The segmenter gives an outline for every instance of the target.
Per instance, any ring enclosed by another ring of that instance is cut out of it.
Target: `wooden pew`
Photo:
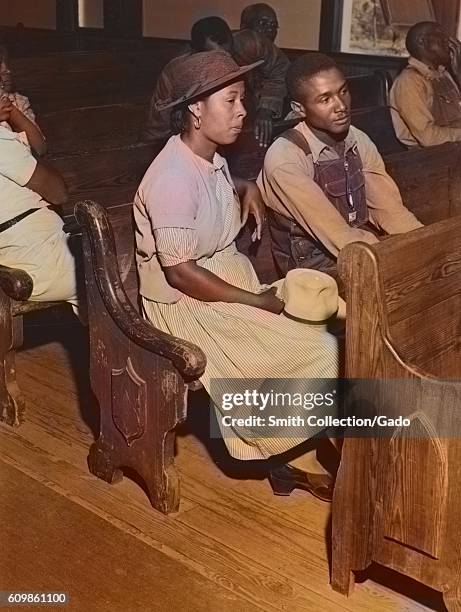
[[[141,179],[157,152],[156,148],[151,145],[141,144],[136,144],[99,151],[93,151],[87,154],[78,153],[64,156],[52,156],[49,161],[63,176],[69,188],[69,202],[63,207],[64,215],[72,214],[74,205],[77,200],[97,197],[99,202],[106,206],[112,206],[132,201]]]
[[[132,145],[138,141],[140,132],[145,120],[146,112],[146,105],[142,104],[126,103],[63,110],[43,114],[38,117],[38,122],[47,140],[49,156],[61,156],[78,153],[80,154],[95,151]]]
[[[449,611],[461,610],[461,535],[458,523],[461,505],[461,342],[461,215],[401,236],[396,236],[373,246],[362,243],[349,244],[339,255],[338,271],[346,287],[348,314],[346,337],[346,378],[356,380],[353,392],[346,402],[346,415],[402,417],[408,419],[409,426],[397,425],[387,430],[376,428],[371,431],[359,430],[345,438],[332,506],[332,587],[347,595],[354,583],[352,571],[363,570],[375,562],[397,571],[443,593],[445,603]]]
[[[165,64],[173,57],[183,51],[178,44],[161,47],[159,52],[145,51],[103,51],[60,53],[31,57],[13,58],[11,62],[16,89],[30,98],[32,106],[37,113],[42,113],[74,108],[131,102],[147,104],[153,91],[156,80]],[[377,70],[373,73],[348,77],[351,92],[353,108],[363,108],[387,104],[390,76],[384,71]]]
[[[111,483],[122,478],[122,466],[134,469],[144,480],[152,505],[165,514],[177,511],[179,504],[179,479],[174,466],[174,451],[175,427],[185,419],[188,383],[197,380],[205,370],[206,359],[201,350],[190,343],[159,331],[140,317],[138,309],[138,283],[134,254],[134,239],[131,204],[105,210],[102,206],[90,201],[77,203],[75,215],[84,230],[83,247],[89,316],[90,348],[90,373],[91,385],[101,407],[100,436],[90,449],[88,460],[90,472]]]
[[[33,108],[38,113],[50,112],[64,109],[131,102],[148,104],[157,76],[165,64],[170,58],[168,54],[157,54],[147,51],[128,51],[124,52],[110,51],[96,51],[84,53],[62,53],[33,57],[16,58],[11,61],[16,90],[29,97]]]
[[[351,96],[351,107],[353,110],[373,107],[386,106],[388,102],[389,91],[392,84],[392,79],[388,72],[381,70],[376,70],[371,74],[352,75],[347,77],[348,86]]]

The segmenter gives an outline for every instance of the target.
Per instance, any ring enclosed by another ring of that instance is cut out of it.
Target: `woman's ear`
[[[296,101],[292,100],[290,103],[292,110],[298,115],[304,117],[306,116],[305,110],[303,106],[303,105]]]
[[[198,102],[191,104],[188,105],[188,109],[189,111],[194,117],[199,118],[201,115],[200,103]]]

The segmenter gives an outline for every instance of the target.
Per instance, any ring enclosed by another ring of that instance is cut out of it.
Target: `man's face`
[[[332,68],[319,73],[302,83],[299,103],[305,116],[306,123],[314,128],[330,134],[336,138],[342,134],[346,135],[349,129],[351,121],[350,114],[351,99],[346,80],[342,72],[336,68]]]
[[[427,59],[435,66],[442,65],[446,67],[450,66],[450,50],[448,42],[448,37],[444,31],[438,26],[427,32],[422,41]]]
[[[263,7],[258,13],[252,24],[252,29],[257,32],[268,38],[274,43],[279,27],[276,14],[273,10],[268,7]]]

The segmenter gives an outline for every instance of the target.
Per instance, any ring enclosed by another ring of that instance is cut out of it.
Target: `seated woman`
[[[271,288],[261,285],[248,258],[237,251],[234,241],[242,226],[242,207],[238,198],[255,198],[255,186],[244,181],[233,184],[225,159],[217,153],[218,147],[234,142],[241,131],[245,116],[243,75],[256,65],[239,67],[229,55],[221,50],[192,54],[179,63],[175,74],[174,99],[163,103],[162,108],[173,108],[171,118],[175,133],[148,169],[138,189],[134,204],[138,266],[144,315],[159,329],[197,344],[207,356],[207,367],[201,381],[215,403],[219,423],[222,415],[213,381],[220,379],[279,379],[284,392],[290,392],[289,383],[282,380],[322,378],[335,379],[338,375],[338,347],[336,338],[324,331],[298,322],[280,315],[284,305]],[[233,427],[231,434],[221,428],[227,447],[232,457],[243,460],[265,459],[285,452],[317,434],[319,430],[306,428],[300,437],[291,437],[279,430],[266,437],[258,435],[258,428]],[[276,494],[289,494],[294,487],[304,488],[322,499],[331,499],[332,478],[325,474],[310,474],[271,460],[270,482]]]
[[[1,121],[0,126],[18,133],[24,133],[26,137],[26,144],[30,146],[35,155],[40,156],[44,155],[47,151],[47,147],[45,139],[40,129],[36,123],[35,116],[27,97],[14,91],[14,87],[12,73],[8,61],[8,55],[5,47],[0,46],[0,99],[4,107],[9,105],[10,113],[9,121]]]

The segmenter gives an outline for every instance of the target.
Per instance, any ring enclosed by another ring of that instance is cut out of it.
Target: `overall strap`
[[[298,147],[304,152],[306,156],[310,155],[312,152],[308,142],[304,136],[297,130],[292,127],[281,134],[278,138],[283,138],[287,140]]]

